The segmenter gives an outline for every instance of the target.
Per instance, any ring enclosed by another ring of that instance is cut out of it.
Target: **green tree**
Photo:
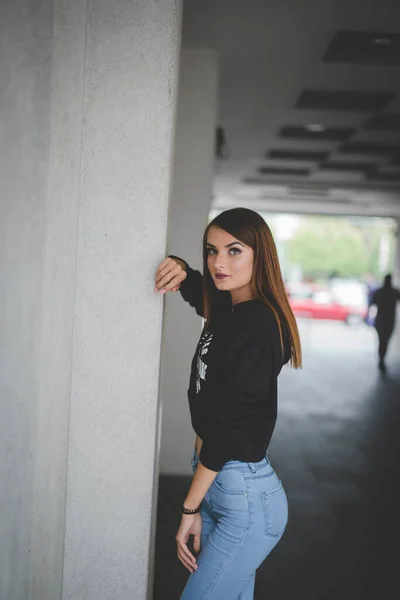
[[[311,216],[304,219],[302,224],[287,245],[287,252],[290,262],[301,266],[305,275],[315,277],[326,277],[333,273],[342,277],[360,277],[364,275],[368,267],[368,258],[362,233],[359,227],[342,218],[332,217]]]

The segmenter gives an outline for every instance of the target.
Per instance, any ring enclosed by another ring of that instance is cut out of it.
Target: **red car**
[[[317,319],[325,319],[345,322],[349,324],[358,324],[362,322],[366,313],[366,308],[361,305],[348,306],[336,301],[329,290],[315,290],[309,288],[302,290],[288,291],[289,302],[296,317],[303,317]]]

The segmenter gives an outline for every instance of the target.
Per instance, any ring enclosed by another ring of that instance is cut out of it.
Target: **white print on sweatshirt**
[[[213,334],[207,331],[202,335],[199,343],[199,347],[197,359],[196,387],[196,393],[198,394],[201,389],[201,380],[205,381],[206,376],[207,366],[201,359],[201,357],[208,353],[209,347],[213,338]]]

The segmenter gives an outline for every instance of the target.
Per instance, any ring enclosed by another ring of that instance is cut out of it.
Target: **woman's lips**
[[[218,274],[218,273],[214,276],[218,279],[222,280],[227,278],[230,276],[223,274]]]

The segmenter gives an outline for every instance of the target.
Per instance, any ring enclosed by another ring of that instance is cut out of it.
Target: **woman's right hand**
[[[174,259],[167,257],[160,264],[157,270],[154,291],[163,294],[167,292],[174,292],[178,291],[181,283],[187,276],[185,265],[183,262],[178,259]]]

